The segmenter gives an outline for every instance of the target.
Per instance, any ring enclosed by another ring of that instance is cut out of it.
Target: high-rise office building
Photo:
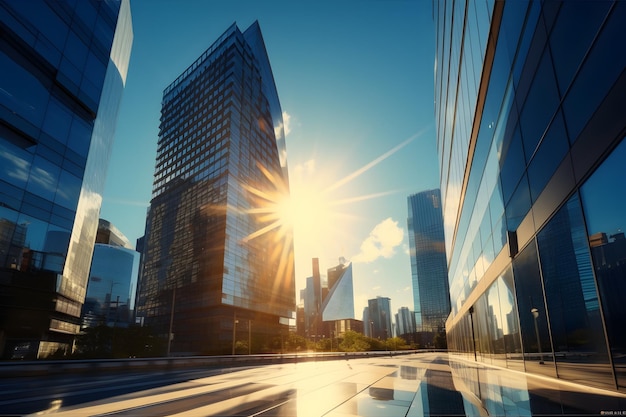
[[[358,331],[362,331],[362,325],[360,321],[355,320],[352,263],[346,261],[342,257],[339,264],[327,270],[328,290],[323,300],[321,311],[322,319],[328,329],[330,337],[339,336],[349,330]]]
[[[415,314],[407,307],[401,307],[398,312],[395,316],[396,326],[396,336],[402,337],[406,340],[410,342],[414,341],[415,332],[416,332],[415,318]]]
[[[416,331],[424,333],[437,333],[443,331],[445,323],[450,311],[450,299],[444,239],[444,231],[439,188],[421,192],[408,197],[408,232],[409,238],[413,293],[415,313]]]
[[[435,96],[441,185],[452,307],[446,325],[449,348],[474,360],[611,389],[626,390],[626,341],[624,330],[626,315],[626,274],[622,265],[626,256],[623,233],[626,222],[624,169],[626,120],[622,115],[626,104],[626,57],[621,46],[626,36],[626,3],[619,1],[444,2],[434,2],[437,33]]]
[[[0,4],[0,231],[0,356],[4,358],[34,358],[71,350],[75,334],[79,332],[81,309],[85,296],[101,201],[121,96],[125,82],[133,36],[129,2],[125,0],[100,2],[85,1],[71,2],[35,0],[30,1],[2,0]]]
[[[268,222],[279,200],[288,193],[288,185],[284,133],[281,109],[259,23],[255,22],[242,33],[235,23],[164,91],[152,200],[147,219],[143,266],[137,297],[137,317],[168,339],[170,353],[232,353],[236,344],[252,343],[245,351],[276,350],[275,342],[280,347],[280,334],[288,332],[288,323],[295,311],[295,289],[292,237],[289,227],[276,227]]]
[[[390,302],[390,298],[378,296],[374,299],[368,300],[367,312],[364,311],[364,318],[363,323],[364,329],[370,327],[366,334],[370,337],[384,340],[393,337],[392,316]]]
[[[100,219],[95,243],[85,301],[82,310],[82,327],[94,327],[100,325],[106,325],[112,327],[126,327],[134,322],[134,309],[140,257],[139,252],[135,251],[129,241],[116,227],[106,220]]]

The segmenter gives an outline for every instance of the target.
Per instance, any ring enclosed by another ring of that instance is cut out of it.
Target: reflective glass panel
[[[580,189],[591,249],[592,259],[601,301],[610,348],[617,375],[618,383],[621,388],[626,388],[626,333],[623,328],[626,321],[626,261],[626,240],[623,233],[626,228],[626,184],[623,174],[626,161],[626,140],[621,143]]]
[[[578,196],[574,195],[556,214],[542,230],[537,237],[552,338],[559,377],[571,380],[610,388],[615,385],[609,362],[601,316],[583,219]]]
[[[532,241],[513,261],[513,268],[517,301],[519,311],[520,327],[524,352],[526,370],[535,373],[540,373],[556,377],[554,361],[542,286],[536,243]]]

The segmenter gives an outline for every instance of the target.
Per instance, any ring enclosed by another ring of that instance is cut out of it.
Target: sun
[[[424,133],[424,129],[358,169],[338,179],[332,177],[332,170],[327,167],[318,170],[315,166],[315,159],[308,160],[289,173],[289,177],[274,174],[261,165],[257,165],[272,187],[261,190],[247,184],[241,184],[251,197],[251,208],[244,212],[248,215],[253,215],[260,227],[244,239],[245,242],[271,232],[276,238],[294,246],[295,257],[306,263],[312,258],[331,253],[338,257],[344,255],[345,241],[350,238],[350,222],[358,218],[354,204],[362,201],[379,198],[397,192],[393,190],[354,196],[350,196],[348,184],[394,154]]]

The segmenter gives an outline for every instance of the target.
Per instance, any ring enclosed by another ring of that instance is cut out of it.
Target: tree
[[[346,352],[359,352],[366,351],[370,350],[370,343],[366,340],[367,338],[361,334],[353,331],[345,332],[341,341],[339,344],[339,350]]]
[[[103,325],[98,326],[85,329],[76,339],[76,344],[77,350],[73,356],[80,358],[118,358],[159,356],[165,354],[165,341],[155,336],[150,328],[138,326],[131,326],[127,328],[118,327],[114,328]]]
[[[407,349],[408,347],[407,343],[406,342],[403,338],[398,337],[394,337],[386,340],[385,343],[387,350],[395,351],[398,350]]]
[[[439,331],[441,332],[436,333],[433,339],[433,343],[435,348],[438,349],[447,349],[447,340],[445,331]]]

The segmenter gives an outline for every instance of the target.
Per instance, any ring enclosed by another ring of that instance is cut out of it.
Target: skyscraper
[[[324,300],[321,308],[323,321],[334,321],[344,319],[355,319],[354,310],[353,279],[352,272],[352,263],[348,263],[344,262],[338,265],[329,269],[327,274],[329,291]]]
[[[435,333],[443,330],[450,310],[450,300],[444,238],[443,218],[441,210],[439,189],[420,192],[408,197],[408,227],[416,328],[417,332]]]
[[[242,33],[235,23],[164,91],[152,200],[147,219],[143,268],[138,291],[137,316],[161,334],[169,338],[169,351],[180,353],[232,353],[237,343],[252,343],[252,351],[275,350],[273,343],[280,345],[280,334],[286,330],[295,310],[295,290],[291,229],[279,222],[272,225],[280,199],[289,193],[282,113],[259,23],[255,22]]]
[[[415,320],[415,316],[414,312],[410,311],[408,307],[401,307],[396,315],[396,322],[397,336],[405,338],[406,340],[410,342],[414,341],[415,332],[416,332]]]
[[[616,260],[626,258],[622,235],[626,223],[624,170],[626,121],[622,114],[626,104],[626,57],[620,46],[626,37],[626,3],[618,1],[444,2],[434,2],[437,33],[435,96],[441,185],[452,307],[446,325],[449,349],[466,354],[467,358],[611,389],[626,390],[626,341],[623,328],[626,306],[625,272]]]
[[[362,331],[362,322],[355,320],[354,305],[354,294],[353,285],[352,264],[345,261],[342,257],[339,264],[327,270],[328,286],[328,291],[323,300],[322,309],[322,319],[329,331],[329,336],[334,337],[339,336],[349,330],[358,331]]]
[[[374,299],[368,300],[367,315],[364,311],[364,328],[369,327],[368,336],[384,340],[393,337],[392,318],[390,302],[390,298],[378,296]]]
[[[84,300],[107,168],[121,96],[125,82],[133,36],[128,0],[97,2],[53,2],[41,0],[24,1],[0,0],[0,66],[2,74],[0,78],[0,355],[4,358],[34,358],[71,350],[75,333],[79,332],[81,308]]]

